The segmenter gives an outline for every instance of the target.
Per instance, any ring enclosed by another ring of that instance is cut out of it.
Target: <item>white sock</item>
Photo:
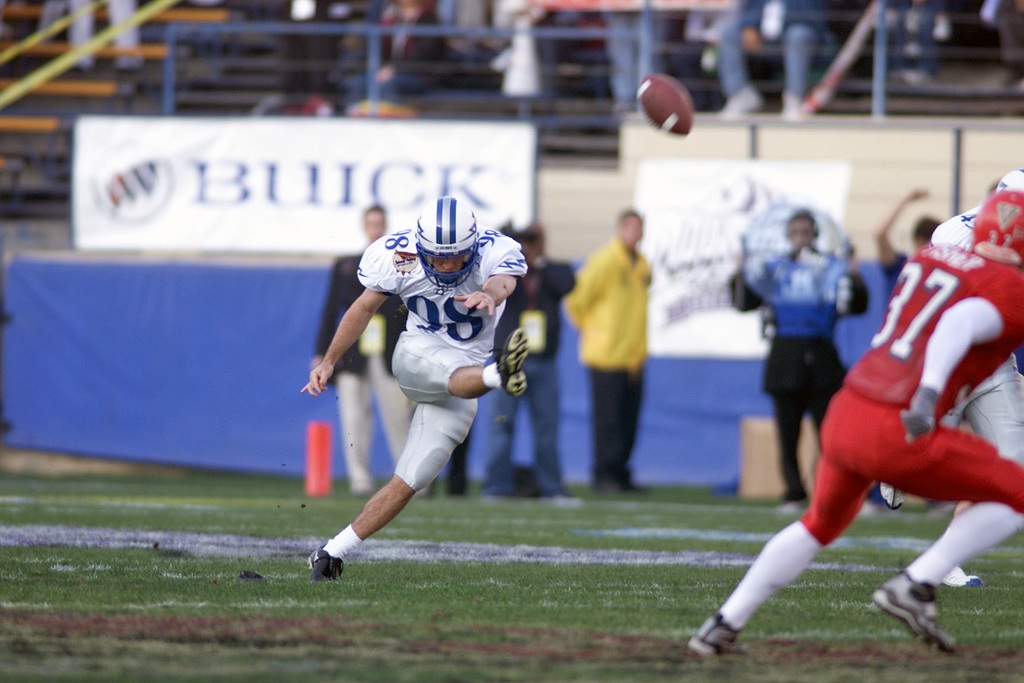
[[[343,558],[352,550],[356,548],[363,543],[363,539],[359,538],[350,525],[325,544],[324,549],[330,555],[337,558]]]
[[[974,504],[962,513],[954,517],[946,531],[936,542],[907,567],[907,573],[914,582],[938,585],[954,566],[959,566],[968,560],[987,551],[1024,527],[1024,516],[1004,504],[987,502]]]
[[[498,369],[497,363],[492,363],[484,367],[482,375],[482,382],[488,387],[494,389],[501,388],[501,380],[500,373]]]
[[[797,521],[784,528],[769,540],[737,587],[720,609],[724,621],[732,628],[741,629],[757,609],[778,590],[793,581],[810,563],[822,546],[810,533],[801,521]]]

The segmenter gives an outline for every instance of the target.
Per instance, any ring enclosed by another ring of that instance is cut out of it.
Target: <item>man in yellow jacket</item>
[[[565,300],[566,311],[571,321],[580,331],[580,359],[588,369],[591,383],[593,441],[594,445],[593,486],[596,491],[616,493],[642,490],[633,482],[629,462],[636,437],[642,394],[643,368],[647,355],[647,314],[648,292],[651,276],[648,261],[636,250],[643,233],[643,218],[636,210],[628,209],[619,214],[615,239],[589,257],[577,274],[575,287]]]

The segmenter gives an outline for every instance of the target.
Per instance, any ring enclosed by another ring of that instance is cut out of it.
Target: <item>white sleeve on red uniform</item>
[[[942,314],[931,337],[927,343],[920,386],[932,389],[941,394],[954,369],[961,361],[972,346],[992,341],[1002,334],[1004,323],[1003,318],[993,303],[981,297],[970,297],[955,304]]]

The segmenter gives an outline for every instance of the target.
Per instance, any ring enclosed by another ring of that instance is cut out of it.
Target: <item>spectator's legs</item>
[[[621,408],[623,423],[622,427],[623,431],[622,471],[624,476],[624,483],[631,488],[634,484],[629,463],[635,443],[639,425],[640,411],[642,399],[643,381],[642,371],[635,373],[627,373],[624,399]]]
[[[339,372],[336,376],[336,385],[338,392],[338,404],[343,450],[350,490],[354,495],[366,495],[373,492],[374,482],[370,466],[370,449],[373,425],[373,414],[369,378],[347,372]]]
[[[728,100],[719,115],[724,119],[735,119],[745,114],[759,110],[763,104],[763,99],[756,89],[750,84],[748,66],[741,42],[742,29],[737,17],[722,26],[718,52],[718,72],[723,91]]]
[[[724,94],[727,98],[731,98],[745,88],[750,86],[747,62],[741,43],[741,27],[738,18],[723,26],[718,47],[718,72]]]
[[[800,474],[798,458],[798,449],[801,421],[806,408],[803,396],[798,392],[780,392],[771,395],[774,404],[780,459],[780,467],[785,488],[784,501],[804,501],[807,497]]]
[[[368,359],[368,371],[392,460],[396,464],[408,439],[409,428],[414,408],[413,403],[407,398],[394,378],[388,371],[381,356],[372,356]]]
[[[137,0],[110,0],[109,7],[110,24],[119,24],[130,19],[137,9]],[[114,45],[123,48],[134,48],[139,46],[139,27],[135,26],[120,33],[114,40]],[[142,58],[138,56],[120,56],[115,59],[115,65],[119,68],[125,69],[138,68],[142,66]]]
[[[1007,85],[1012,85],[1024,89],[1024,8],[1020,7],[1015,0],[1003,0],[999,5],[997,17],[997,25],[999,34],[1001,59],[1009,70]]]
[[[591,383],[592,411],[592,426],[594,457],[593,470],[593,483],[596,488],[608,490],[622,490],[625,486],[627,477],[624,466],[624,454],[626,450],[626,443],[622,425],[627,376],[627,372],[603,371],[591,368],[589,372]]]
[[[492,412],[490,426],[488,430],[488,458],[486,466],[482,494],[493,496],[511,496],[514,491],[512,456],[512,447],[515,430],[516,416],[519,406],[519,399],[499,390],[492,392],[491,406]],[[532,378],[528,378],[529,385],[527,397],[536,390]]]
[[[94,17],[93,12],[89,12],[75,20],[68,28],[68,35],[69,41],[73,47],[77,47],[86,43],[93,37]],[[94,58],[90,55],[81,58],[77,63],[76,66],[83,69],[92,69],[94,62]],[[70,9],[71,13],[76,12],[88,4],[89,0],[70,0]]]
[[[524,365],[528,379],[529,387],[525,395],[529,407],[533,436],[535,469],[541,496],[568,495],[563,483],[559,454],[558,431],[560,417],[559,406],[559,384],[557,362],[553,359],[528,357]]]
[[[467,489],[467,476],[468,454],[472,432],[470,431],[462,442],[454,448],[448,466],[447,493],[451,496],[465,496]]]
[[[818,42],[817,35],[813,28],[799,24],[794,24],[787,27],[783,36],[783,52],[785,77],[784,93],[800,99],[806,94],[810,69],[813,63]]]
[[[936,20],[936,16],[944,7],[944,0],[929,0],[919,7],[919,19],[918,42],[920,53],[918,60],[919,69],[925,75],[932,78],[938,77],[939,63],[938,46],[934,36],[934,31]]]
[[[613,31],[626,33],[626,35],[610,35],[606,40],[606,47],[611,69],[610,81],[612,94],[617,108],[632,108],[638,84],[638,56],[639,14],[635,12],[609,11],[606,15],[607,27]]]

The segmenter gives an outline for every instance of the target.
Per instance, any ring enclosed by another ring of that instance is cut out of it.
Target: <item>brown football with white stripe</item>
[[[637,96],[641,111],[653,126],[668,133],[684,136],[690,132],[693,123],[694,107],[692,97],[685,85],[676,79],[665,74],[653,73],[644,77],[638,89]]]

